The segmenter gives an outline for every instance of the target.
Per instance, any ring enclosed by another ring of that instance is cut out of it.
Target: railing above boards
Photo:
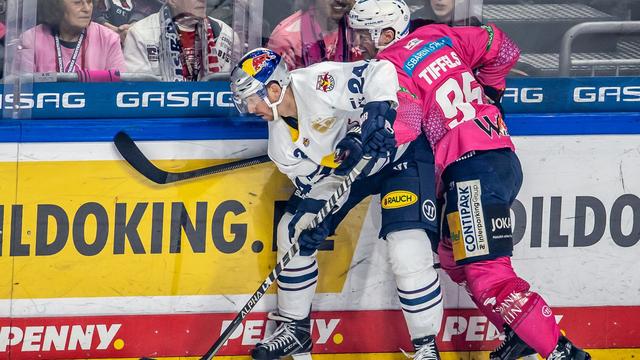
[[[640,61],[640,59],[627,59],[571,60],[572,46],[575,39],[581,35],[590,34],[609,34],[613,35],[628,34],[640,34],[640,21],[606,21],[604,22],[587,22],[576,25],[569,29],[563,36],[560,49],[559,60],[559,76],[570,76],[571,65],[590,66],[601,66],[605,65],[612,66],[616,66],[618,70],[620,66],[637,65]]]

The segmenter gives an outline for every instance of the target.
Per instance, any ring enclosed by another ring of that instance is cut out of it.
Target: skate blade
[[[311,353],[301,353],[297,354],[291,355],[292,359],[295,360],[312,360],[312,358]]]

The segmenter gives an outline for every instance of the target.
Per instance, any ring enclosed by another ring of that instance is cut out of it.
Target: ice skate
[[[252,359],[257,360],[275,360],[290,357],[296,360],[311,360],[312,339],[310,333],[310,317],[300,320],[293,320],[282,316],[276,313],[269,313],[268,318],[275,321],[278,325],[274,333],[257,344],[252,353]]]
[[[573,343],[566,338],[567,337],[561,336],[553,352],[549,356],[546,360],[589,360],[592,358],[588,353],[572,344]]]
[[[512,360],[531,355],[536,354],[535,350],[529,347],[508,325],[504,325],[505,338],[496,350],[490,353],[490,360]]]
[[[403,351],[404,355],[408,358],[416,360],[439,360],[441,359],[438,352],[436,343],[436,339],[434,335],[430,335],[419,339],[412,340],[413,345],[415,353],[411,355]]]

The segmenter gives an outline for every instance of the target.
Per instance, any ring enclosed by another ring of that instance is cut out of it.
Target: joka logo
[[[491,221],[491,227],[492,225],[491,231],[492,233],[496,231],[496,230],[509,229],[511,228],[511,218],[507,217],[503,218],[492,218]]]
[[[124,348],[124,341],[121,339],[114,340],[122,324],[90,324],[88,325],[65,325],[31,326],[22,327],[18,326],[6,326],[0,327],[0,351],[3,352],[7,351],[7,347],[15,347],[15,349],[24,352],[59,351],[88,350],[106,350],[113,343],[113,347],[117,350]]]
[[[398,190],[400,191],[393,191],[384,196],[381,202],[383,209],[393,209],[408,206],[416,203],[417,199],[417,195],[409,191]]]

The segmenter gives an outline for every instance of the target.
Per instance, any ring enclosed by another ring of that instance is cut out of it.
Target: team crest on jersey
[[[317,79],[316,90],[320,90],[324,92],[328,92],[334,89],[335,85],[335,81],[334,77],[327,72],[323,74],[319,75]]]
[[[313,129],[322,134],[323,134],[333,127],[333,126],[336,122],[336,117],[329,117],[327,118],[320,118],[313,121],[311,125]]]
[[[407,44],[403,47],[408,50],[412,50],[418,45],[424,41],[424,40],[418,38],[414,38],[407,42]]]

